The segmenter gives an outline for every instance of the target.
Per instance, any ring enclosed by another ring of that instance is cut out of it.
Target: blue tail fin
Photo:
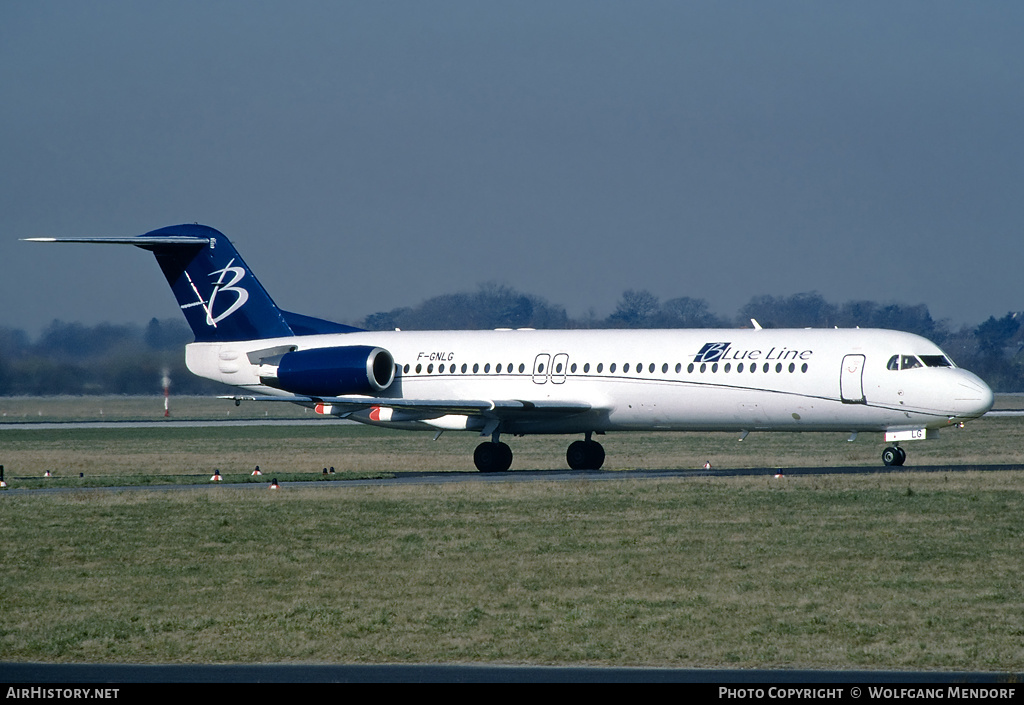
[[[134,238],[81,238],[43,239],[52,241],[123,244],[131,244],[153,252],[198,342],[233,341],[328,333],[352,332],[360,329],[280,310],[225,236],[213,228],[195,224],[161,228]]]
[[[138,246],[152,250],[198,342],[229,341],[290,336],[294,334],[281,312],[224,235],[209,227],[197,225],[180,225],[155,230],[140,237]],[[182,244],[172,244],[167,237],[182,238]],[[152,245],[141,244],[144,239],[154,240]],[[185,238],[194,239],[196,244],[188,244]]]

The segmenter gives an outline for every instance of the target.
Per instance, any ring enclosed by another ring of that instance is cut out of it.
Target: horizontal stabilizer
[[[32,242],[53,242],[99,244],[119,244],[143,247],[156,245],[169,246],[203,246],[212,243],[212,238],[187,236],[166,236],[162,237],[129,237],[125,238],[109,237],[83,238],[22,238],[23,241]]]

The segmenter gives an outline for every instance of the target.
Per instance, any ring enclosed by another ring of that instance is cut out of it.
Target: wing
[[[593,405],[583,402],[514,400],[472,400],[404,399],[400,398],[347,396],[335,397],[291,396],[255,396],[235,395],[218,397],[233,400],[239,405],[242,401],[287,402],[310,407],[318,405],[331,405],[333,415],[346,415],[356,411],[376,407],[418,412],[425,419],[455,414],[500,419],[523,419],[531,417],[546,417],[579,414],[594,410]]]

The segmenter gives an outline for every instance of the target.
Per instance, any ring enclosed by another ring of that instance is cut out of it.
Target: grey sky
[[[705,297],[717,314],[731,316],[754,295],[818,291],[831,302],[864,299],[928,304],[934,317],[969,324],[1024,307],[1020,278],[1024,189],[1024,8],[1020,2],[338,2],[8,2],[0,5],[0,324],[37,330],[51,320],[133,322],[180,315],[151,255],[133,248],[29,245],[16,238],[36,236],[127,236],[182,222],[207,223],[228,235],[280,306],[342,322],[493,280],[564,305],[572,316],[609,314],[626,288],[646,288],[662,298]]]

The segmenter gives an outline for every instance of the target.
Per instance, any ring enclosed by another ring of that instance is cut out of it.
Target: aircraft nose
[[[994,402],[994,393],[986,383],[972,373],[958,381],[958,388],[955,401],[957,416],[967,418],[978,418],[990,410]]]

